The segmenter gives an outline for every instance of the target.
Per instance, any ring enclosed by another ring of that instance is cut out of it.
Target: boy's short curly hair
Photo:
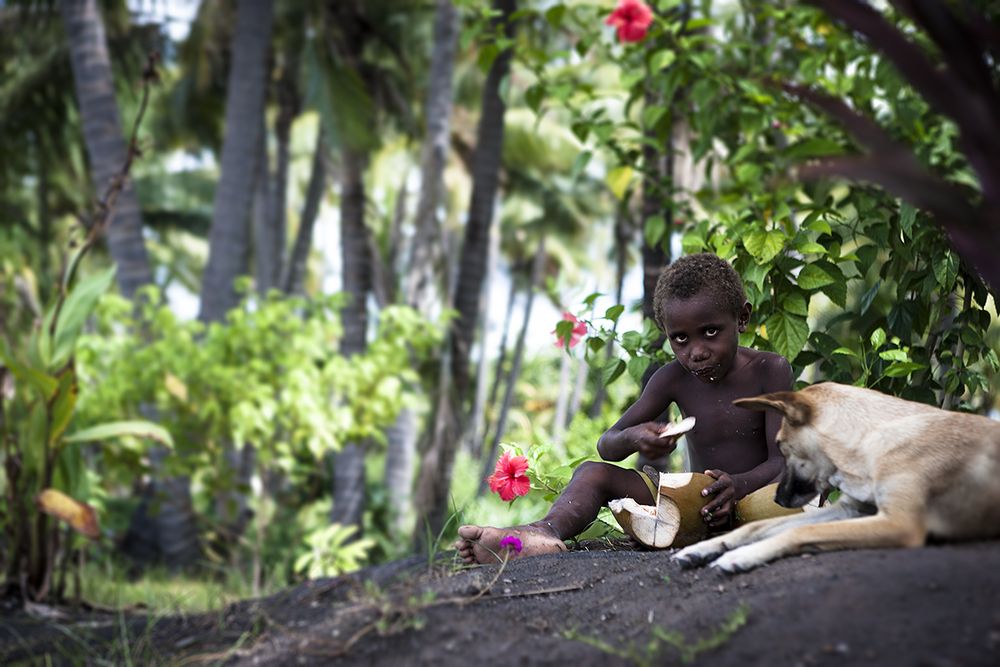
[[[665,329],[664,307],[669,298],[687,299],[703,292],[710,294],[722,308],[737,315],[746,301],[746,297],[740,277],[733,267],[727,262],[713,253],[700,253],[681,257],[663,269],[658,279],[654,295],[654,315],[661,328]]]

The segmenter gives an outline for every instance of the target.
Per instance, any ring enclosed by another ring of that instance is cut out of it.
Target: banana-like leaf
[[[75,349],[76,341],[84,324],[94,309],[100,297],[104,295],[114,282],[116,268],[113,264],[108,270],[88,277],[80,282],[70,291],[59,313],[55,331],[53,353],[50,367],[57,368],[65,364]]]
[[[38,391],[44,401],[48,401],[54,396],[59,384],[56,378],[36,368],[18,363],[8,354],[0,348],[0,360],[11,372],[17,382],[30,387]]]
[[[37,508],[44,513],[55,517],[65,522],[78,532],[91,539],[98,539],[101,535],[96,513],[92,507],[69,496],[57,490],[49,488],[39,493],[35,499]]]
[[[80,442],[99,441],[126,436],[131,436],[154,440],[169,447],[173,447],[173,441],[169,432],[159,425],[140,420],[112,422],[84,429],[64,438],[64,442],[69,443]]]

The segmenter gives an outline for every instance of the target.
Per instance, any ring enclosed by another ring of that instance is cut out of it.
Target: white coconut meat
[[[676,504],[667,496],[661,496],[657,507],[638,504],[633,498],[623,498],[610,501],[609,506],[613,514],[625,533],[629,535],[645,546],[658,549],[667,548],[672,544],[680,526],[680,512]]]
[[[668,424],[658,436],[662,438],[683,434],[693,429],[696,423],[696,418],[692,416],[680,421]]]

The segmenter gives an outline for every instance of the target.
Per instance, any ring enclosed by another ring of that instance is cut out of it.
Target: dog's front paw
[[[716,558],[721,554],[725,552],[725,548],[721,541],[709,540],[693,545],[689,546],[681,550],[672,556],[672,560],[679,563],[684,568],[693,568],[704,564]]]
[[[749,571],[767,562],[761,558],[755,552],[754,547],[744,547],[728,552],[713,562],[710,566],[728,574],[736,574]]]

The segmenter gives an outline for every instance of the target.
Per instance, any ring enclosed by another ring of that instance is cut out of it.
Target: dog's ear
[[[790,424],[800,426],[810,422],[812,415],[812,407],[809,401],[796,392],[785,391],[766,394],[753,397],[734,400],[733,405],[749,409],[764,410],[769,408],[778,410]]]

